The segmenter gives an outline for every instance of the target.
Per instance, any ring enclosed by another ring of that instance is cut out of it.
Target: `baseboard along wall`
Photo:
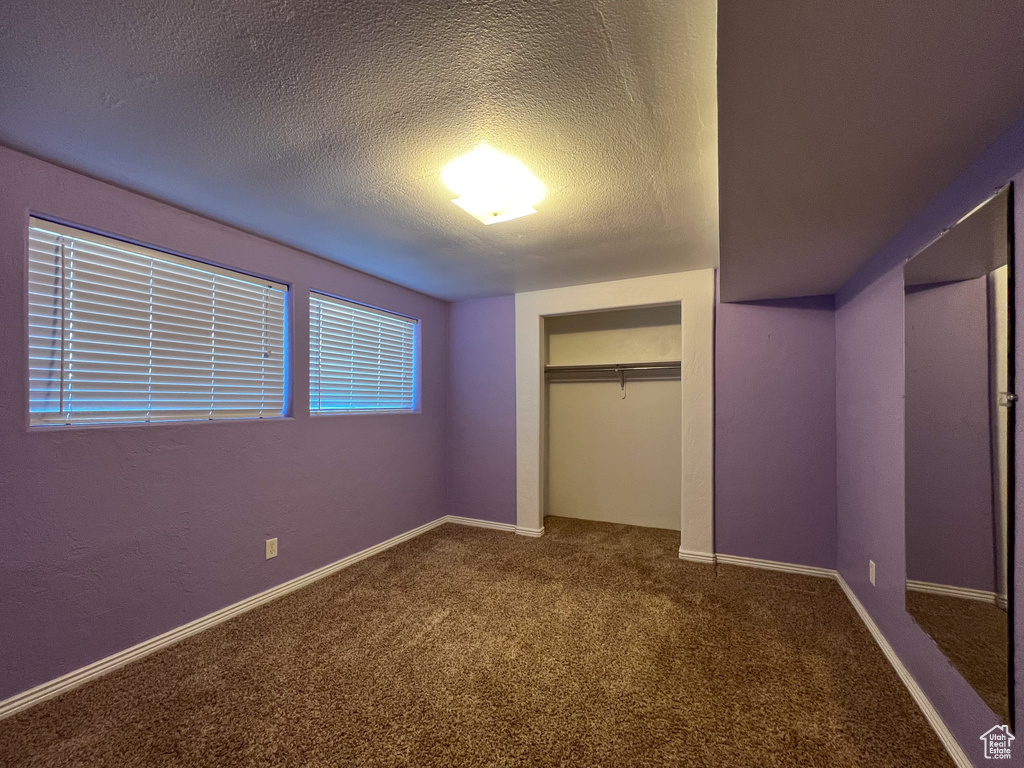
[[[369,557],[425,533],[446,523],[451,523],[511,532],[517,532],[514,525],[449,515],[442,517],[368,548],[214,612],[155,637],[123,650],[4,700],[0,702],[0,720],[41,702],[71,690],[131,662],[168,647],[186,638],[313,583]]]
[[[836,581],[918,706],[958,768],[974,768],[972,763],[920,686],[898,656],[866,609],[837,570],[720,554],[714,557],[720,563],[828,578]]]
[[[680,548],[678,552],[679,558],[690,562],[709,564],[714,564],[716,561],[716,555],[713,553],[700,552],[688,550]]]
[[[958,768],[973,768],[973,764],[961,747],[929,700],[925,693],[907,669],[863,605],[841,575],[837,573],[835,578],[858,614],[921,710]]]
[[[983,602],[994,603],[1005,609],[1007,599],[1005,595],[1000,595],[995,592],[914,580],[907,580],[907,589],[918,592],[978,601]]]
[[[313,583],[358,562],[447,523],[497,530],[530,537],[541,537],[545,528],[531,529],[514,525],[458,516],[447,515],[241,601],[11,697],[0,702],[0,720],[73,689],[131,662],[168,647],[188,637]],[[693,552],[679,549],[679,559],[711,565],[717,563],[835,579],[959,768],[972,768],[972,764],[923,691],[902,662],[857,597],[836,570],[774,561],[711,553]]]
[[[756,568],[803,575],[835,579],[837,575],[836,571],[832,569],[767,560],[720,554],[716,554],[717,563],[739,566]]]

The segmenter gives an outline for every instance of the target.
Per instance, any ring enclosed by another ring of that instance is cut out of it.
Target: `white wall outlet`
[[[267,539],[265,543],[266,545],[266,559],[270,559],[276,557],[278,554],[278,539],[276,538]]]
[[[869,560],[869,577],[871,585],[875,587],[876,579],[876,569],[874,560]],[[275,554],[276,552],[276,543],[275,545]]]

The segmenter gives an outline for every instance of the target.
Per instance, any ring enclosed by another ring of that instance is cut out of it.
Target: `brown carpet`
[[[834,581],[727,566],[711,567],[678,560],[678,533],[548,517],[546,537],[534,539],[450,524],[0,723],[0,765],[13,766],[303,766],[621,766],[741,768],[844,766],[952,766],[938,740]]]
[[[1009,701],[1008,696],[1009,674],[1009,634],[1007,613],[992,603],[908,590],[906,596],[907,610],[927,633],[934,639],[942,651],[986,703],[1005,723],[1009,723]]]

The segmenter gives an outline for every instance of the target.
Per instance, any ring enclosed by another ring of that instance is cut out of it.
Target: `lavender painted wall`
[[[515,360],[515,303],[513,295],[494,298],[464,301],[452,304],[450,326],[451,362],[450,389],[450,469],[451,514],[512,524],[516,523]]]
[[[448,304],[0,147],[0,360],[0,548],[0,700],[445,514]],[[279,420],[38,429],[27,428],[26,318],[26,229],[30,211],[239,268],[292,284],[293,415]],[[309,417],[308,412],[308,327],[306,295],[312,287],[421,318],[422,412],[418,414]],[[264,538],[280,537],[280,556],[264,560]]]
[[[904,546],[904,306],[902,270],[904,262],[1024,167],[1024,123],[1022,119],[995,142],[846,284],[837,296],[836,324],[837,438],[837,566],[967,753],[979,765],[984,763],[979,735],[996,723],[994,715],[905,611],[904,596],[905,561]],[[1024,537],[1018,537],[1017,564],[1014,574],[1017,649],[1024,647],[1024,621],[1022,551]],[[1017,712],[1023,712],[1024,694],[1020,683],[1023,659],[1017,653]],[[872,587],[868,579],[868,558],[877,563],[877,586]],[[1017,451],[1017,476],[1024,477],[1024,451]],[[1021,195],[1017,196],[1018,233],[1022,231]],[[1008,764],[1024,766],[1023,750],[1016,750],[1016,758]],[[1018,361],[1024,335],[1018,325]],[[1020,430],[1022,422],[1018,421],[1018,445],[1024,444]],[[1017,507],[1024,503],[1018,483]]]
[[[906,465],[906,570],[908,579],[992,591],[996,589],[990,413],[988,307],[987,276],[975,279],[939,285],[908,288],[905,295]]]
[[[720,553],[828,568],[835,566],[835,328],[832,296],[716,306],[715,549]]]
[[[835,554],[834,315],[830,296],[788,301],[718,305],[716,325],[716,549],[724,553],[832,568]],[[515,523],[515,464],[514,297],[504,297],[454,303],[451,313],[451,509],[454,514]]]

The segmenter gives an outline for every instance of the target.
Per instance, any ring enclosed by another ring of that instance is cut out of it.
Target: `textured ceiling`
[[[723,0],[719,4],[719,86],[722,297],[731,301],[833,293],[1024,111],[1024,5],[1018,0]]]
[[[207,2],[38,0],[5,2],[0,22],[0,141],[49,159],[434,295],[459,298],[715,266],[718,259],[717,126],[715,88],[715,0],[540,2],[269,0]],[[536,215],[486,228],[453,205],[438,177],[442,165],[484,140],[525,161],[550,189]]]

